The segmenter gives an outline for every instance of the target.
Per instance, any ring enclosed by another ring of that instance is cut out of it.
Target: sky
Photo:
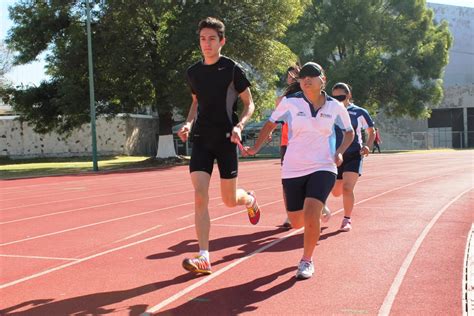
[[[44,59],[45,54],[39,57],[39,60],[26,65],[17,66],[12,68],[10,72],[6,74],[6,78],[11,81],[16,85],[24,84],[25,85],[38,85],[43,80],[48,79],[44,72],[44,68],[45,64]],[[11,20],[9,20],[7,7],[14,4],[17,0],[0,0],[0,40],[3,41],[7,35],[7,31],[11,28],[13,24]],[[474,0],[428,0],[427,3],[432,3],[445,4],[459,6],[470,7],[474,8]]]

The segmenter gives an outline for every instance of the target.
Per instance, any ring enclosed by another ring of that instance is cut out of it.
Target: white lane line
[[[52,216],[55,215],[62,214],[79,211],[82,210],[91,209],[108,206],[114,205],[139,201],[152,199],[157,198],[165,197],[167,196],[181,194],[185,192],[192,192],[195,190],[191,190],[189,191],[184,191],[173,193],[163,195],[159,195],[143,198],[133,199],[120,201],[90,206],[62,211],[56,212],[40,215],[8,221],[4,222],[0,222],[0,225],[8,224],[34,219]]]
[[[6,283],[0,285],[0,289],[6,288],[47,274],[87,261],[101,256],[121,250],[153,240],[162,237],[194,227],[195,225],[193,224],[167,232],[144,239],[128,244],[124,245],[114,248],[83,258],[77,259],[77,261],[72,262],[61,265],[38,273],[25,277]],[[247,211],[247,209],[228,214],[211,220],[211,222],[236,215]],[[270,205],[272,204],[281,202],[283,200],[278,200],[265,204],[260,205],[263,206]]]
[[[96,174],[86,173],[74,175],[67,175],[65,176],[80,177],[76,180],[73,180],[61,182],[30,184],[18,186],[5,187],[1,190],[12,190],[25,189],[27,190],[33,187],[39,187],[43,188],[46,186],[57,186],[62,187],[66,185],[81,185],[89,183],[95,184],[99,182],[103,182],[114,181],[119,182],[124,179],[127,181],[134,178],[144,179],[145,178],[155,178],[157,173],[151,173],[155,170],[151,170],[148,174],[144,176],[143,173],[137,174],[138,173],[119,174],[121,175],[103,173],[98,175]],[[29,180],[31,179],[25,178],[20,178],[16,181]],[[98,176],[106,176],[104,177],[98,178]],[[55,175],[58,176],[64,176],[62,175]],[[173,173],[179,173],[178,171]]]
[[[71,198],[38,203],[26,204],[15,206],[0,208],[0,211],[10,210],[35,206],[45,205],[63,202],[75,201],[79,200],[88,199],[95,197],[102,197],[111,196],[119,194],[124,194],[124,192],[116,192],[112,193],[108,193],[92,195],[87,195],[75,198]],[[125,193],[128,193],[144,191],[166,189],[173,187],[179,186],[183,186],[182,181],[181,183],[177,183],[173,181],[165,185],[161,183],[157,186],[147,186],[146,188],[142,188],[133,190],[129,190]],[[28,198],[28,199],[38,197],[53,196],[57,196],[61,194],[69,194],[72,192],[56,192],[56,193],[37,195],[29,195],[25,197],[4,200],[9,201]],[[126,189],[131,186],[118,186],[115,188],[122,189]],[[217,183],[213,183],[210,187],[210,189],[217,188]],[[89,187],[89,191],[93,191],[97,187]],[[189,191],[185,191],[175,192],[177,193],[190,192]],[[253,183],[257,181],[250,181],[246,183]],[[80,193],[87,193],[87,191],[83,191],[85,192]],[[52,192],[50,190],[45,192]]]
[[[173,205],[168,207],[156,209],[121,217],[111,219],[80,226],[45,234],[35,236],[3,243],[0,244],[0,247],[27,241],[34,240],[40,238],[51,236],[59,234],[73,231],[98,225],[117,221],[130,218],[144,215],[173,208],[194,204],[194,202],[190,202],[177,205]],[[270,189],[275,187],[270,186],[270,187],[261,188],[260,190],[265,190]],[[212,200],[221,199],[218,195],[217,197],[211,198],[208,200]],[[216,206],[224,204],[220,203]]]
[[[266,225],[246,225],[244,224],[240,225],[226,224],[213,224],[213,227],[228,227],[245,228],[278,228],[278,226]]]
[[[183,216],[177,218],[177,220],[180,220],[188,218],[195,215],[195,211],[193,210],[189,212],[192,212],[190,213],[189,213]],[[217,204],[213,207],[217,207],[222,205],[225,203],[220,203],[218,204]]]
[[[157,225],[150,228],[139,232],[128,236],[119,240],[118,240],[113,243],[117,243],[122,241],[127,240],[132,238],[146,233],[157,228],[162,227],[162,225]]]
[[[0,285],[0,289],[12,286],[16,284],[24,282],[64,268],[86,261],[93,259],[100,256],[131,247],[148,241],[156,239],[160,237],[169,235],[173,233],[181,231],[196,226],[194,225],[188,225],[188,226],[181,228],[168,232],[154,236],[112,249],[83,258],[71,263],[62,265],[57,267],[34,274],[30,276],[26,277],[4,284]],[[240,211],[239,211],[210,220],[213,222],[225,218],[233,216],[237,214],[243,213],[248,211],[245,209]],[[261,206],[265,206],[273,204],[282,202],[282,198],[278,200],[265,204],[261,204]],[[384,194],[383,193],[372,197],[373,198],[368,198],[355,204],[359,204],[363,202],[368,201]],[[397,187],[400,189],[412,184],[416,184],[422,181],[417,181],[410,184]],[[437,177],[432,177],[421,180],[424,181]],[[339,209],[339,210],[333,214],[336,214],[340,212],[344,209]],[[388,193],[394,190],[390,190],[385,192]]]
[[[31,280],[49,273],[60,270],[101,256],[124,249],[138,245],[148,241],[176,233],[189,228],[194,227],[194,225],[189,225],[162,234],[156,235],[151,237],[136,241],[132,243],[124,245],[91,255],[87,257],[78,259],[76,261],[64,264],[41,272],[36,273],[26,277],[18,279],[17,280],[2,284],[0,284],[0,289],[6,288],[16,284]],[[211,222],[215,221],[232,216],[242,213],[247,212],[247,209],[239,211],[218,217],[211,220]],[[280,200],[264,204],[260,206],[265,206],[270,205],[275,203],[279,203],[283,200]]]
[[[301,229],[294,230],[288,234],[265,245],[266,246],[261,247],[249,254],[241,258],[219,270],[209,275],[197,282],[190,286],[183,289],[167,299],[154,306],[150,308],[142,315],[146,315],[158,312],[159,310],[180,298],[180,297],[205,284],[227,271],[245,261],[251,258],[257,254],[262,252],[267,249],[281,242],[298,233],[302,232],[305,228],[299,228]]]
[[[402,264],[381,306],[378,315],[381,316],[389,315],[394,301],[397,295],[401,285],[408,270],[419,248],[427,235],[436,222],[446,209],[447,209],[462,196],[474,188],[469,188],[456,196],[456,197],[447,203],[443,208],[438,211],[432,219],[427,225],[417,239]]]
[[[39,206],[51,204],[75,201],[87,199],[89,200],[93,198],[106,197],[116,195],[120,195],[134,193],[142,191],[154,190],[156,191],[163,188],[162,186],[156,186],[154,187],[150,187],[132,190],[128,190],[125,192],[118,192],[101,194],[93,195],[85,194],[91,192],[89,191],[80,192],[83,196],[73,198],[69,198],[60,200],[54,200],[46,202],[27,204],[3,208],[0,208],[0,211],[4,211],[9,210],[25,208],[36,206]],[[57,196],[65,193],[63,192],[58,192],[56,193],[33,196],[24,197],[23,199],[28,198],[40,197],[53,196]],[[176,186],[183,186],[177,183],[176,185],[171,185],[166,187],[168,188]],[[69,195],[72,192],[64,192]],[[120,186],[116,189],[122,189]]]
[[[165,300],[147,310],[146,312],[142,314],[143,316],[152,314],[158,311],[191,291],[208,282],[214,278],[230,269],[235,266],[248,259],[254,255],[286,239],[291,236],[304,230],[304,228],[300,228],[285,236],[281,238],[276,240],[271,243],[260,248],[248,255],[208,276],[204,279],[186,288]],[[438,175],[404,185],[381,193],[360,201],[353,205],[357,205],[363,203],[381,196],[406,187],[417,184],[424,181],[430,180],[436,178],[443,177]],[[343,208],[341,208],[336,211],[332,212],[333,215],[337,214],[343,211]]]
[[[186,215],[182,216],[176,219],[180,220],[183,219],[193,216],[194,216],[195,212],[193,210],[193,212]]]
[[[72,258],[65,258],[53,257],[35,256],[16,255],[2,254],[0,254],[0,257],[22,258],[33,259],[40,259],[53,260],[72,261],[76,261],[80,259]]]
[[[467,239],[464,260],[463,270],[462,291],[462,315],[467,316],[474,315],[474,224],[472,224],[471,229],[469,235]]]
[[[8,224],[25,221],[40,218],[69,213],[83,210],[90,209],[119,204],[139,201],[143,200],[147,200],[155,198],[160,198],[174,195],[178,195],[183,194],[189,192],[194,192],[194,189],[190,190],[175,192],[162,195],[158,195],[154,196],[141,198],[126,200],[114,202],[102,204],[89,206],[80,208],[61,211],[39,215],[13,220],[2,222],[0,222],[0,225]],[[264,189],[278,187],[273,185],[272,187],[262,188],[257,190],[262,190]],[[210,187],[210,189],[215,189],[219,186],[215,185]]]
[[[0,246],[5,246],[15,244],[22,242],[33,240],[40,238],[51,236],[59,234],[73,231],[94,226],[98,225],[117,221],[144,215],[156,212],[170,209],[187,205],[193,204],[195,202],[190,202],[182,204],[169,206],[170,207],[161,208],[148,211],[130,215],[111,219],[80,226],[75,227],[63,230],[45,234],[17,240],[4,243],[0,244]]]
[[[121,192],[119,193],[110,193],[106,194],[96,195],[87,196],[87,195],[75,198],[51,201],[33,204],[22,205],[13,207],[4,208],[0,209],[0,211],[1,211],[24,208],[35,206],[39,206],[51,204],[67,202],[93,198],[98,197],[104,197],[119,194],[124,194]],[[180,194],[187,192],[194,192],[194,188],[190,190],[182,191],[169,193],[161,196],[165,196]],[[160,197],[160,196],[154,195],[153,196],[143,197],[144,200],[152,198]],[[128,193],[140,191],[143,191],[143,189],[138,189],[140,190],[135,190],[127,192]],[[134,199],[133,201],[140,200],[138,199]],[[115,203],[120,203],[121,201],[117,202]]]
[[[110,249],[106,251],[102,252],[83,258],[79,259],[76,261],[64,264],[41,272],[25,277],[6,283],[0,285],[0,289],[6,288],[41,276],[78,264],[95,258],[107,254],[134,246],[151,240],[177,232],[193,227],[195,225],[191,225],[184,227],[148,238],[118,247]]]

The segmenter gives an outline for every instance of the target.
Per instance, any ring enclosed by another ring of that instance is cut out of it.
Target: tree
[[[138,5],[132,1],[111,0],[102,2],[94,7],[92,24],[94,68],[97,106],[97,115],[113,115],[120,112],[134,113],[150,105],[159,115],[160,147],[171,141],[173,115],[186,113],[191,101],[184,74],[187,67],[200,58],[198,42],[196,32],[198,21],[207,16],[215,16],[222,19],[226,25],[229,44],[225,46],[224,53],[240,62],[250,71],[256,103],[272,107],[273,93],[277,81],[276,72],[281,71],[297,58],[287,47],[278,41],[284,34],[288,26],[302,14],[306,0],[251,1],[143,1]],[[10,15],[15,24],[7,40],[8,44],[18,52],[15,62],[20,64],[29,62],[48,48],[47,72],[52,78],[47,82],[42,82],[40,86],[11,91],[13,105],[23,118],[33,124],[38,132],[56,131],[64,134],[89,121],[87,70],[87,50],[83,6],[82,1],[24,1],[10,8]],[[173,145],[171,151],[160,154],[160,156],[175,156]]]
[[[313,0],[297,24],[289,28],[286,44],[305,61],[312,60],[320,63],[327,71],[330,86],[339,80],[352,84],[355,98],[375,113],[381,108],[389,114],[400,116],[407,115],[416,118],[429,116],[431,106],[439,103],[442,98],[442,72],[448,61],[448,53],[452,40],[447,23],[433,24],[433,11],[427,8],[424,0],[340,0],[336,1],[326,0]]]
[[[7,73],[11,70],[13,62],[13,55],[11,50],[2,42],[0,44],[0,89],[5,88],[8,86],[8,80],[4,77],[6,73]]]

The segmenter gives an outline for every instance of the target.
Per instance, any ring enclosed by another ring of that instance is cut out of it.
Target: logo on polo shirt
[[[321,113],[320,112],[320,117],[325,118],[332,118],[332,115],[331,114]]]
[[[297,116],[303,116],[303,117],[307,115],[302,111],[301,111],[297,113]]]

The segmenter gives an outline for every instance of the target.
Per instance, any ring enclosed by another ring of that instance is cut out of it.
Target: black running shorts
[[[236,178],[238,174],[238,153],[236,144],[231,142],[229,138],[218,141],[203,142],[203,141],[193,143],[190,165],[189,166],[191,173],[195,171],[202,171],[212,175],[214,161],[217,160],[218,167],[221,179],[229,179]]]
[[[289,212],[302,210],[304,205],[305,198],[315,198],[325,204],[328,197],[336,181],[336,174],[328,171],[317,171],[311,174],[296,178],[282,179],[283,188],[286,200],[287,208]]]

